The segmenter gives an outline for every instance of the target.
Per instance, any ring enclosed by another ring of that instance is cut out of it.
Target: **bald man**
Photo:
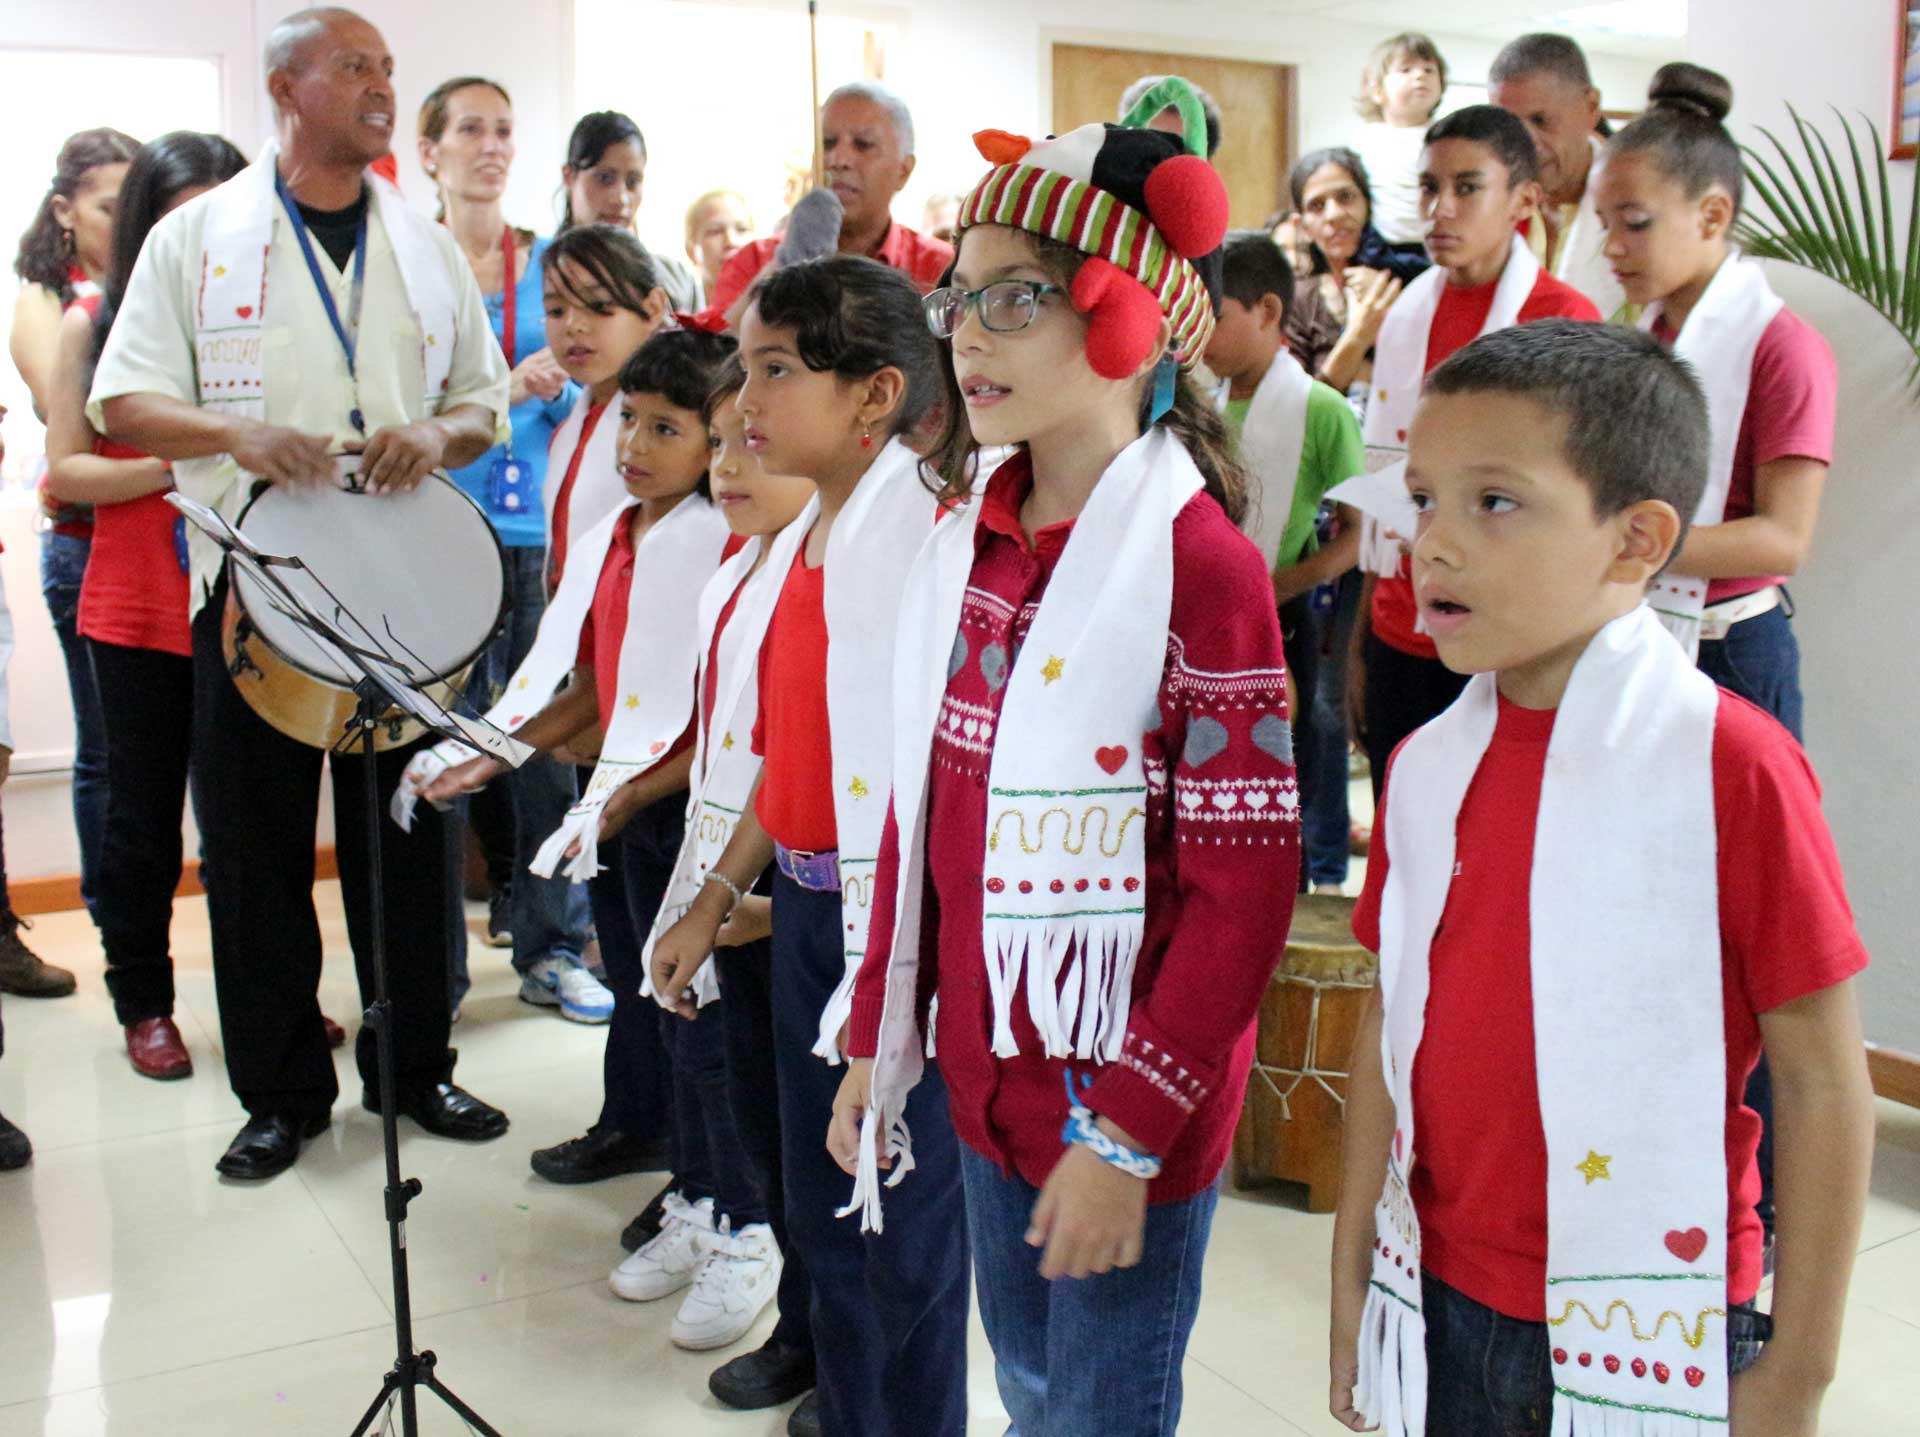
[[[180,491],[236,519],[258,484],[332,485],[336,453],[357,453],[370,504],[485,453],[507,416],[508,374],[471,269],[447,231],[416,215],[368,168],[390,151],[395,112],[392,58],[379,31],[351,10],[300,11],[274,27],[265,56],[278,140],[243,174],[162,218],[147,239],[96,373],[88,412],[100,431],[172,462]],[[227,671],[221,638],[228,583],[218,547],[189,527],[194,691],[195,798],[206,860],[216,986],[229,1079],[249,1118],[216,1166],[228,1179],[267,1179],[295,1162],[302,1142],[326,1128],[338,1087],[315,996],[323,952],[311,893],[322,752],[279,733],[250,708]],[[440,1136],[476,1142],[505,1133],[507,1116],[453,1085],[447,995],[447,877],[440,816],[422,813],[410,833],[386,826],[382,872],[373,873],[367,846],[363,761],[357,752],[332,756],[336,848],[362,999],[374,1000],[370,945],[372,883],[382,884],[399,1111]],[[378,1109],[374,1033],[362,1028],[356,1054],[367,1107]],[[417,744],[379,756],[378,792],[391,792]],[[426,560],[435,535],[420,534]]]
[[[1489,72],[1489,100],[1523,120],[1536,147],[1545,202],[1528,228],[1529,245],[1545,269],[1587,296],[1606,319],[1630,318],[1625,295],[1602,252],[1604,240],[1592,198],[1592,178],[1603,155],[1603,143],[1596,131],[1601,120],[1600,93],[1591,80],[1586,58],[1577,43],[1563,35],[1539,33],[1521,36],[1500,50]]]
[[[821,119],[826,182],[845,210],[837,246],[840,253],[868,256],[908,274],[923,293],[932,289],[954,260],[953,246],[894,222],[890,206],[915,171],[914,132],[910,113],[901,98],[878,84],[855,82],[836,89],[822,106]],[[781,240],[771,237],[748,245],[726,263],[709,298],[710,310],[726,315],[773,258]]]

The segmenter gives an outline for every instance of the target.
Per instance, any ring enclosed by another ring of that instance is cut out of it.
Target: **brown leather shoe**
[[[32,926],[9,910],[0,909],[0,993],[24,997],[51,998],[68,996],[76,990],[76,981],[72,972],[44,962],[28,949],[19,935],[20,929]]]
[[[334,1020],[323,1014],[322,1019],[329,1049],[339,1049],[344,1045],[347,1039],[346,1030]]]
[[[171,1081],[189,1077],[193,1070],[192,1060],[172,1017],[159,1017],[128,1025],[125,1029],[126,1048],[133,1067],[142,1076],[161,1081]]]

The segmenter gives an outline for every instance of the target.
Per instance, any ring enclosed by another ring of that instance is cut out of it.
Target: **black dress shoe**
[[[787,1431],[790,1437],[821,1437],[822,1429],[817,1390],[808,1395],[789,1417]]]
[[[32,1155],[32,1146],[26,1134],[0,1114],[0,1171],[13,1171],[24,1167],[30,1162]]]
[[[667,1181],[636,1217],[623,1231],[620,1238],[621,1247],[631,1254],[661,1232],[664,1219],[665,1196],[675,1188],[675,1178],[670,1174]]]
[[[814,1389],[816,1378],[815,1356],[812,1350],[769,1342],[758,1349],[735,1358],[714,1371],[709,1378],[709,1391],[722,1403],[737,1410],[758,1410],[781,1405]]]
[[[315,1137],[326,1130],[330,1121],[327,1115],[305,1119],[285,1114],[250,1117],[215,1166],[222,1176],[242,1180],[257,1180],[271,1177],[291,1167],[300,1155],[302,1140]]]
[[[441,1083],[426,1087],[398,1093],[398,1111],[435,1135],[461,1141],[488,1141],[508,1132],[509,1122],[506,1114],[451,1083]],[[363,1088],[362,1105],[366,1110],[377,1114],[382,1112],[377,1091]]]
[[[530,1163],[533,1173],[556,1184],[583,1184],[632,1173],[664,1170],[670,1163],[666,1144],[657,1141],[649,1142],[596,1124],[583,1136],[532,1152]]]

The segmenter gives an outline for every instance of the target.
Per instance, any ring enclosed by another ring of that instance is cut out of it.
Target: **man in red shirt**
[[[923,293],[933,289],[954,259],[954,250],[945,242],[925,236],[892,220],[891,204],[913,174],[916,162],[912,118],[904,102],[889,90],[869,82],[853,82],[835,89],[821,109],[822,141],[827,186],[840,201],[844,211],[838,246],[839,253],[871,257],[909,275]],[[710,297],[710,310],[727,314],[772,259],[782,240],[775,236],[749,244],[725,263]]]

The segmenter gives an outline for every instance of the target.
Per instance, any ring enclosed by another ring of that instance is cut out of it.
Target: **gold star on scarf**
[[[640,701],[638,695],[629,693],[624,700],[624,706],[630,710],[636,710],[640,705]]]
[[[731,750],[734,746],[734,739],[730,732],[723,737],[723,750]]]
[[[1609,1165],[1612,1159],[1610,1155],[1601,1155],[1591,1149],[1584,1163],[1576,1165],[1576,1170],[1584,1174],[1588,1187],[1596,1180],[1611,1180]]]
[[[1064,662],[1062,658],[1056,655],[1049,658],[1042,668],[1044,683],[1049,686],[1063,676]]]
[[[529,685],[530,679],[524,676],[518,680],[516,687],[525,690]]]
[[[863,799],[869,795],[870,789],[862,778],[855,776],[848,785],[848,791],[855,799]]]
[[[223,277],[227,272],[226,266],[218,265],[213,268],[213,275],[216,277]]]

